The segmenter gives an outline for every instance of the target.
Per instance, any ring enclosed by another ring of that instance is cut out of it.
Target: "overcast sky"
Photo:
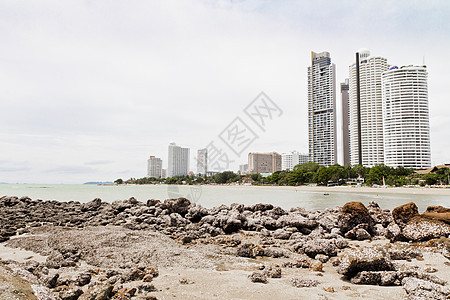
[[[0,5],[0,182],[43,183],[77,183],[146,176],[146,162],[149,155],[161,157],[167,166],[167,146],[172,141],[191,148],[191,156],[212,141],[238,116],[252,126],[243,113],[244,108],[263,90],[284,112],[267,124],[265,132],[253,128],[259,137],[245,151],[307,152],[307,68],[310,61],[310,51],[329,51],[337,70],[337,87],[348,75],[348,66],[353,63],[354,53],[360,48],[368,48],[372,54],[386,57],[391,65],[422,65],[424,57],[429,73],[429,98],[433,165],[450,161],[450,109],[449,105],[450,65],[450,6],[448,1],[236,1],[203,0],[105,1],[41,1],[3,0]],[[246,154],[234,157],[233,169],[247,160]]]

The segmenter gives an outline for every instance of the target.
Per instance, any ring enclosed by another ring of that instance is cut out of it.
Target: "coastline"
[[[321,192],[358,193],[385,194],[406,194],[429,195],[446,195],[450,196],[450,188],[437,188],[415,187],[403,188],[405,187],[388,187],[384,188],[347,186],[335,186],[331,187],[323,186],[280,186],[258,185],[198,185],[202,186],[228,188],[263,189],[272,190],[289,190],[296,191],[317,192]],[[185,187],[189,185],[174,185],[173,186]]]

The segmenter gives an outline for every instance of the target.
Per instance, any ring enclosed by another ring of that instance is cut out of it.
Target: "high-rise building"
[[[350,139],[349,120],[350,116],[349,112],[349,79],[345,79],[345,82],[340,84],[341,97],[342,113],[342,140],[343,162],[344,166],[350,163]]]
[[[189,148],[183,148],[178,146],[173,142],[169,144],[168,151],[168,163],[167,176],[170,177],[182,175],[188,175],[189,169],[189,152],[190,152]]]
[[[288,170],[292,171],[293,169],[296,165],[305,163],[309,161],[309,155],[307,154],[302,154],[296,151],[293,151],[289,153],[283,153],[282,156],[282,170]]]
[[[208,163],[207,154],[207,149],[205,148],[197,151],[197,174],[206,175],[206,174],[208,170],[208,166],[207,161]]]
[[[352,165],[361,164],[365,166],[372,166],[384,163],[383,144],[383,129],[382,106],[381,77],[382,73],[388,69],[387,59],[379,56],[370,56],[369,50],[365,49],[361,49],[356,54],[356,62],[350,66],[349,71],[350,81],[349,79],[350,125],[350,157]]]
[[[161,178],[162,176],[162,161],[161,159],[154,156],[150,156],[148,160],[147,175],[148,177]]]
[[[242,175],[247,174],[248,168],[248,164],[241,164],[239,167],[240,174]]]
[[[427,71],[425,66],[406,66],[402,67],[393,67],[383,73],[382,78],[382,100],[383,122],[384,154],[384,163],[388,166],[396,167],[401,166],[407,168],[427,168],[431,167],[430,133],[429,122],[428,94],[427,81]]]
[[[249,153],[248,158],[248,169],[247,173],[273,173],[277,171],[281,171],[281,155],[275,152],[270,153]]]
[[[335,65],[331,63],[330,53],[326,52],[316,53],[311,51],[311,65],[308,69],[308,116],[309,138],[309,152],[310,160],[325,166],[329,166],[335,164],[337,160],[336,125],[336,104],[335,69]]]

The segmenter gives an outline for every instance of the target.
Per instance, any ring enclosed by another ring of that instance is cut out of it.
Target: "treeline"
[[[309,184],[328,185],[344,185],[350,183],[359,183],[367,185],[380,185],[385,184],[390,186],[421,185],[449,184],[450,174],[450,168],[442,168],[433,173],[422,175],[415,173],[413,169],[409,169],[401,167],[394,168],[383,165],[379,165],[372,167],[365,167],[361,165],[351,166],[342,166],[338,164],[326,167],[313,162],[296,165],[293,171],[278,171],[266,177],[258,173],[254,174],[241,174],[230,171],[221,172],[212,176],[192,175],[178,176],[167,178],[160,178],[146,177],[138,179],[132,178],[128,180],[117,179],[115,183],[119,184],[123,183],[134,184],[153,184],[157,183],[174,184],[215,184],[238,183],[250,183],[256,185],[262,185],[266,184],[277,185],[288,185],[293,186]]]

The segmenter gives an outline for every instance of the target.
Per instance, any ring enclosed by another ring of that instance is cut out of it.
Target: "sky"
[[[146,177],[147,159],[151,155],[163,158],[163,166],[167,167],[168,143],[173,142],[191,149],[191,170],[196,171],[194,160],[197,150],[213,141],[234,160],[229,167],[234,170],[247,161],[247,152],[286,152],[294,150],[306,153],[308,148],[307,125],[307,73],[311,52],[329,51],[336,68],[336,86],[347,77],[357,49],[366,48],[374,55],[386,57],[390,65],[427,65],[428,72],[432,164],[450,163],[450,115],[448,87],[450,83],[450,21],[450,1],[293,1],[284,0],[262,1],[189,0],[119,1],[115,0],[55,1],[2,0],[0,7],[0,182],[19,183],[81,183],[89,181],[112,181],[118,178]],[[259,136],[240,155],[234,154],[221,141],[219,136],[237,116]],[[262,131],[243,111],[262,91],[280,108],[281,113],[269,120]]]

